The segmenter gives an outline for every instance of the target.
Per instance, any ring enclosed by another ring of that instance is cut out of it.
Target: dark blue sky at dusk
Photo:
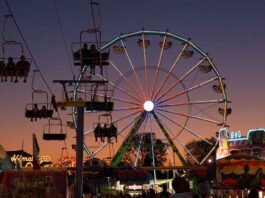
[[[139,0],[130,1],[126,0],[100,1],[100,8],[103,22],[102,27],[103,40],[108,41],[122,33],[137,31],[143,28],[148,29],[165,31],[166,29],[185,38],[191,38],[192,42],[208,53],[213,60],[222,76],[226,78],[226,90],[228,99],[232,101],[231,106],[233,110],[232,114],[228,117],[229,131],[241,131],[244,135],[249,129],[265,127],[265,77],[265,1],[261,0],[250,1],[244,0],[234,0],[230,1],[218,0],[180,0],[176,1],[164,0],[149,0],[145,1]],[[53,84],[51,80],[60,79],[72,79],[71,72],[56,16],[53,0],[41,1],[27,0],[29,1],[11,0],[10,7],[39,67],[53,91],[58,94],[58,86]],[[26,85],[22,82],[16,84],[9,82],[1,84],[0,143],[8,150],[20,148],[21,140],[25,140],[25,149],[31,152],[31,133],[37,133],[42,154],[50,153],[55,158],[59,156],[63,143],[46,143],[41,139],[43,126],[46,122],[42,120],[37,123],[32,123],[24,117],[24,109],[26,104],[31,102],[31,74]],[[58,8],[66,40],[68,53],[71,53],[71,43],[79,40],[79,31],[92,27],[90,2],[83,0],[74,1],[66,0],[55,0]],[[11,20],[7,28],[6,37],[12,39],[21,41],[14,24]],[[1,20],[0,22],[1,28],[3,23],[3,15],[8,13],[5,1],[1,0],[0,5]],[[68,144],[69,148],[73,141],[74,131],[68,130]],[[35,85],[47,90],[41,80]],[[64,118],[69,119],[66,112]],[[78,70],[74,68],[76,75]],[[35,69],[33,64],[32,69]]]

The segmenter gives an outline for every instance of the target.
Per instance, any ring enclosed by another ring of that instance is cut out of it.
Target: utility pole
[[[81,198],[83,194],[83,144],[84,126],[84,107],[77,107],[77,117],[76,142],[76,176],[75,183],[76,189],[75,194],[75,198]]]

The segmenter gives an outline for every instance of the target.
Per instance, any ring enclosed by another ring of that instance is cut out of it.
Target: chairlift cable
[[[8,0],[5,0],[6,5],[10,14],[11,15],[15,25],[20,35],[22,40],[26,47],[30,55],[32,60],[40,75],[40,76],[44,82],[49,91],[51,95],[54,95],[52,91],[40,69],[38,66],[36,61],[26,41],[26,40],[23,35],[14,16],[10,6],[9,5]],[[60,117],[59,111],[58,110],[57,112],[59,119]]]
[[[67,46],[65,36],[63,29],[61,20],[58,9],[56,2],[56,0],[53,0],[53,4],[55,9],[56,15],[57,20],[59,27],[63,42],[66,53],[67,56],[70,69],[73,76],[73,79],[75,79],[75,75],[72,67],[72,63],[69,52],[68,53]]]
[[[10,14],[11,15],[17,29],[23,41],[23,42],[25,45],[31,57],[34,64],[39,71],[40,75],[48,89],[51,94],[53,95],[53,93],[51,89],[48,84],[39,68],[35,59],[25,39],[23,35],[21,30],[20,29],[16,20],[9,5],[8,0],[5,0],[6,4]]]

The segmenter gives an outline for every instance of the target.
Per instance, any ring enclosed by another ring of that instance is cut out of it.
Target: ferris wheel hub
[[[150,112],[151,111],[154,109],[154,103],[151,101],[145,101],[143,106],[145,110],[146,111]]]

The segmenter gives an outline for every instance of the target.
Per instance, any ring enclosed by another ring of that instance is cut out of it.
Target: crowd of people
[[[161,192],[157,193],[156,192],[153,188],[148,189],[147,191],[143,191],[142,194],[132,195],[128,193],[123,193],[121,192],[117,195],[112,195],[107,193],[95,196],[97,195],[87,194],[83,196],[86,198],[100,197],[103,198],[224,198],[233,197],[227,194],[221,195],[222,196],[218,196],[211,194],[196,194],[191,191],[189,183],[185,178],[181,177],[178,177],[172,180],[172,187],[174,191],[175,192],[171,193],[168,191],[167,184],[164,184],[161,186],[163,190]],[[257,189],[250,189],[248,195],[244,196],[244,197],[249,198],[258,198],[259,194]],[[235,196],[235,197],[239,197],[240,196]]]

